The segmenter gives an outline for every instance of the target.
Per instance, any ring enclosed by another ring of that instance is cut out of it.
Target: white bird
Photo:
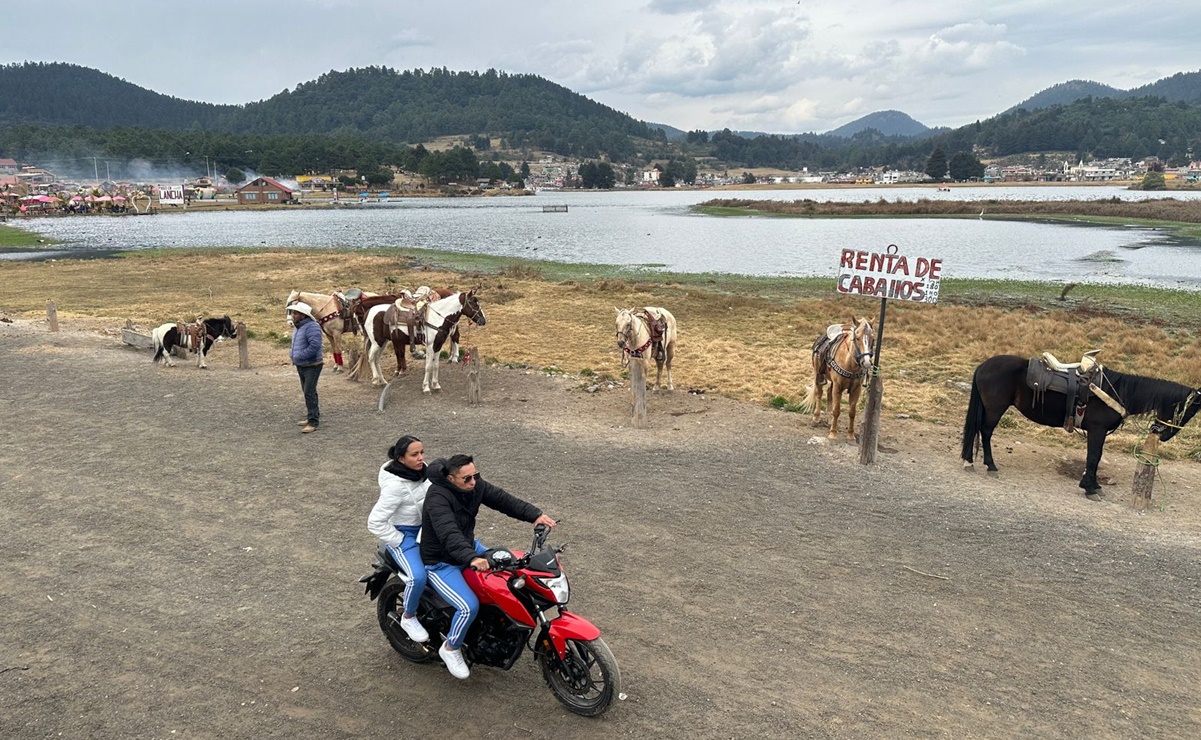
[[[982,218],[985,212],[985,210],[986,209],[982,208],[978,218],[982,220]]]

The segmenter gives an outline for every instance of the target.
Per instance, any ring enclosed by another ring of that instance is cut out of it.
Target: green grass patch
[[[23,249],[45,247],[58,243],[41,235],[16,227],[0,224],[0,249]]]

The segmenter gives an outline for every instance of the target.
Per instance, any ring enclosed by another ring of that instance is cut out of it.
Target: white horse
[[[453,337],[457,329],[460,317],[466,316],[469,321],[482,326],[486,324],[486,318],[473,291],[465,292],[458,292],[430,303],[425,310],[424,321],[426,364],[423,385],[423,393],[429,393],[442,390],[438,381],[439,352],[446,340]],[[452,338],[451,359],[457,359],[459,345]]]
[[[652,389],[659,389],[664,368],[667,372],[667,390],[674,390],[671,371],[677,336],[676,318],[666,309],[659,307],[645,307],[632,309],[616,309],[616,333],[617,343],[622,352],[622,366],[635,359],[644,363],[647,369],[646,377],[649,377],[649,364],[652,356],[657,366],[657,374]]]

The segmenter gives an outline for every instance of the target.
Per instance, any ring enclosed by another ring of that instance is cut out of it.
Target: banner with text
[[[884,252],[849,249],[842,249],[837,280],[838,293],[853,294],[918,302],[937,303],[941,276],[942,260],[924,257],[909,257],[899,254],[897,245],[889,245]]]
[[[158,186],[160,205],[184,205],[184,188],[182,184],[180,185],[162,185]]]

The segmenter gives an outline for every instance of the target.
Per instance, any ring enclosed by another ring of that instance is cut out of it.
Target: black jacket
[[[431,485],[426,493],[423,509],[420,550],[423,561],[427,566],[442,562],[465,567],[476,557],[474,528],[481,503],[518,520],[533,522],[543,513],[538,508],[481,479],[477,479],[473,491],[461,492],[446,479],[447,469],[445,459],[438,459],[428,465],[427,472]]]

